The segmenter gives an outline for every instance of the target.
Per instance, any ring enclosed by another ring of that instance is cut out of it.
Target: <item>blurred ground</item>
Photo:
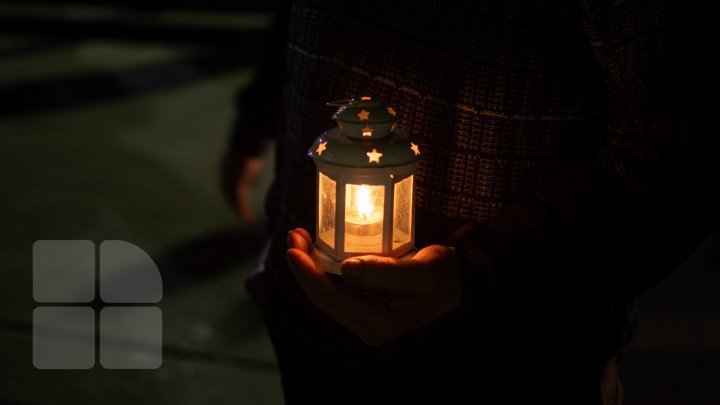
[[[252,79],[253,49],[269,18],[263,13],[219,10],[197,12],[118,8],[122,1],[107,7],[63,7],[34,2],[0,2],[0,398],[1,402],[40,403],[143,403],[167,404],[224,403],[270,404],[282,402],[276,364],[262,320],[245,293],[243,282],[253,267],[263,242],[259,227],[242,226],[220,198],[218,168],[233,116],[233,94]],[[122,239],[140,246],[156,260],[165,280],[165,296],[159,305],[164,315],[164,364],[159,370],[119,370],[59,371],[35,370],[32,365],[32,243],[39,239]],[[714,236],[683,268],[647,294],[640,304],[640,327],[623,360],[623,375],[628,404],[720,404],[720,237]],[[265,170],[254,206],[260,211],[262,190],[270,183],[270,170]]]
[[[0,118],[0,365],[0,402],[39,403],[250,403],[282,403],[275,358],[261,318],[246,294],[242,283],[254,266],[263,241],[260,227],[243,226],[232,214],[219,193],[218,168],[232,122],[234,93],[252,79],[252,47],[239,42],[206,39],[229,22],[245,24],[237,35],[257,32],[270,21],[265,15],[214,13],[185,14],[157,13],[142,26],[148,35],[139,40],[121,32],[128,15],[99,8],[77,8],[58,18],[57,8],[27,10],[15,3],[10,8],[0,3]],[[124,240],[138,245],[154,258],[165,279],[164,297],[159,306],[163,311],[164,361],[160,370],[104,370],[98,365],[92,370],[63,371],[35,370],[32,364],[32,243],[39,239]],[[118,28],[114,31],[66,35],[66,30],[13,29],[4,22],[43,17],[65,24],[100,20],[99,26]],[[199,41],[161,35],[168,25],[180,31],[186,26],[199,31]],[[271,177],[266,169],[254,207],[258,210]]]

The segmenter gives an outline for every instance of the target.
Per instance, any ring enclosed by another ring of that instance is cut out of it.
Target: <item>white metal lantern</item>
[[[341,262],[349,257],[368,254],[398,257],[414,253],[414,175],[420,156],[419,146],[411,141],[408,134],[396,126],[397,116],[396,111],[381,102],[364,97],[359,100],[349,100],[332,104],[340,107],[333,117],[339,125],[327,131],[317,138],[309,151],[317,166],[317,206],[316,243],[313,256],[318,266],[328,272],[339,274]]]

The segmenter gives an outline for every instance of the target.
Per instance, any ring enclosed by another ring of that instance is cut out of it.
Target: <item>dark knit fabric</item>
[[[447,333],[466,334],[480,324],[487,334],[457,341],[459,356],[470,351],[464,344],[503,346],[477,354],[496,369],[476,371],[490,379],[513,375],[521,383],[562,377],[579,387],[596,376],[592,367],[620,350],[628,303],[673,270],[720,222],[720,137],[710,119],[716,112],[718,41],[702,4],[674,1],[498,1],[382,1],[340,2],[301,0],[293,3],[288,40],[281,128],[277,141],[276,180],[267,202],[274,234],[268,265],[277,279],[276,302],[268,317],[285,382],[299,392],[298,364],[311,361],[296,351],[313,347],[320,363],[353,374],[386,364],[393,358],[363,347],[311,308],[299,292],[284,262],[286,231],[300,226],[314,231],[315,166],[305,152],[316,136],[333,125],[325,101],[368,95],[384,100],[398,111],[401,125],[416,137],[423,153],[416,180],[418,246],[443,242],[450,236],[461,252],[466,276],[464,304]],[[394,346],[403,353],[433,356],[432,343],[453,341],[431,327]],[[337,340],[337,350],[296,342],[301,335]],[[547,360],[564,366],[565,373],[539,376]],[[415,373],[438,372],[439,359],[414,367]],[[358,363],[339,365],[337,357],[353,352]],[[304,321],[290,332],[288,310]]]
[[[550,1],[538,2],[507,1],[352,3],[298,1],[293,5],[288,46],[284,112],[278,150],[275,193],[270,204],[271,217],[286,216],[286,221],[312,229],[315,201],[306,195],[314,186],[314,165],[304,152],[318,134],[333,125],[325,101],[369,94],[387,101],[399,111],[400,124],[417,137],[424,155],[417,176],[418,239],[421,244],[437,243],[469,219],[485,222],[497,215],[509,200],[538,196],[549,169],[564,161],[581,161],[581,168],[616,182],[596,194],[617,193],[612,187],[627,187],[628,197],[639,199],[645,210],[654,210],[667,232],[667,245],[657,247],[665,262],[676,264],[717,224],[718,206],[719,139],[709,117],[713,114],[712,87],[717,84],[712,55],[717,54],[717,44],[701,18],[703,10],[675,2],[618,2],[614,7],[601,2]],[[637,296],[645,285],[628,290],[626,296]],[[607,214],[626,221],[625,212]]]
[[[298,190],[281,185],[290,195],[307,189],[297,169],[312,172],[313,165],[300,152],[318,133],[332,124],[323,101],[368,94],[397,106],[401,125],[417,137],[424,155],[418,173],[416,202],[420,211],[457,224],[472,218],[484,221],[496,214],[509,199],[536,194],[542,173],[557,160],[592,153],[605,134],[605,90],[602,75],[586,39],[578,5],[551,5],[532,2],[466,2],[462,3],[401,1],[390,4],[365,2],[341,5],[296,2],[291,28],[288,57],[287,112],[278,174],[280,183],[291,178]],[[297,217],[304,218],[312,214],[312,200],[305,206],[296,208]],[[419,222],[419,238],[428,243],[425,230]]]

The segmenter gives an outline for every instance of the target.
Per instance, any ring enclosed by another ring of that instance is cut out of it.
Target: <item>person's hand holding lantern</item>
[[[314,244],[309,233],[304,228],[291,231],[288,237],[288,261],[297,281],[308,297],[311,303],[372,346],[387,343],[448,313],[458,307],[461,297],[461,274],[455,263],[454,249],[434,244],[414,254],[414,175],[420,156],[420,147],[411,141],[409,135],[397,127],[397,111],[381,102],[363,97],[359,100],[348,100],[332,104],[340,107],[333,117],[338,123],[338,127],[328,130],[316,139],[308,152],[318,167],[317,221],[317,239]],[[341,274],[339,279],[326,273]]]
[[[311,256],[313,245],[310,235],[306,230],[299,228],[289,233],[287,258],[294,276],[312,304],[340,324],[347,328],[369,345],[376,346],[393,341],[403,335],[425,325],[457,308],[461,300],[462,282],[461,273],[456,266],[454,248],[437,245],[429,246],[421,250],[411,258],[400,259],[391,257],[369,255],[353,257],[344,261],[341,268],[342,275],[339,280],[317,267]]]

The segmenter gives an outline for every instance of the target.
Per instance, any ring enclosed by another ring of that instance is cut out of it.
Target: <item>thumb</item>
[[[368,255],[355,257],[345,260],[341,266],[341,271],[343,279],[357,286],[368,289],[381,290],[399,290],[410,289],[413,280],[418,274],[418,263],[408,259],[400,259],[389,257]]]

